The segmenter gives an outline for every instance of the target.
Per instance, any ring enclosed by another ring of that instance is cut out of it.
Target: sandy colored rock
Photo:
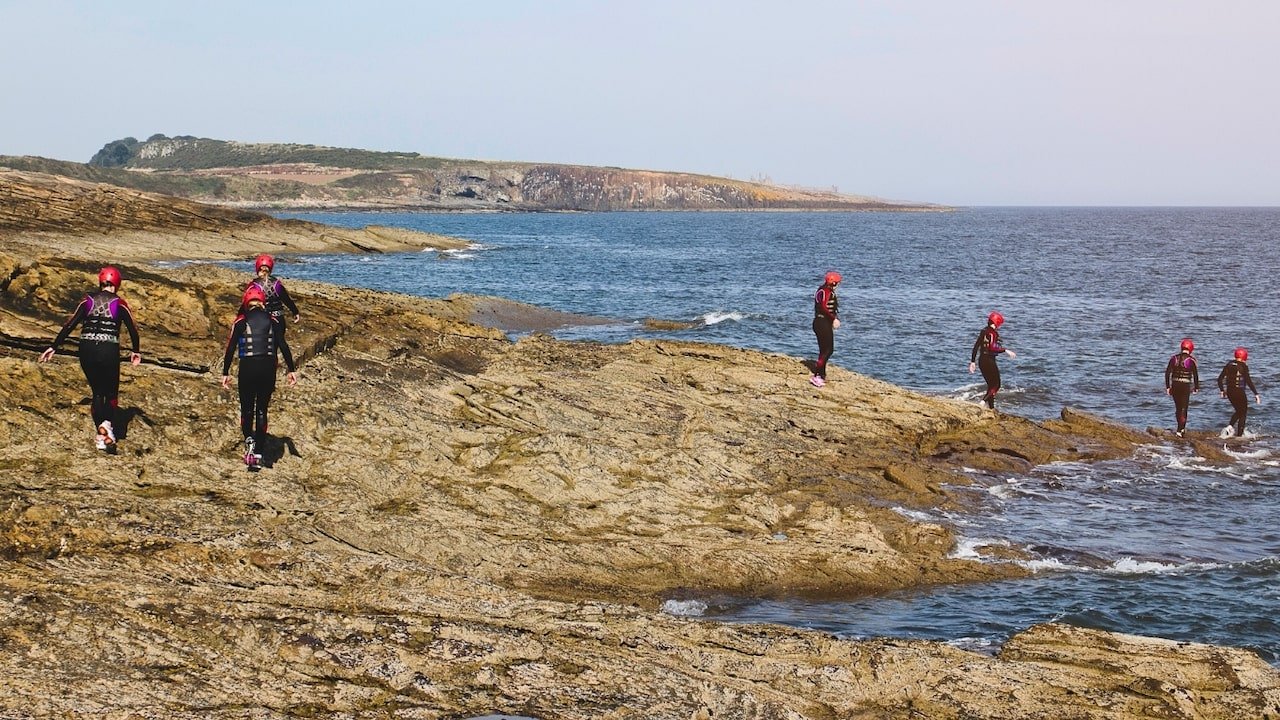
[[[157,267],[149,240],[117,235],[126,297],[137,310],[145,363],[123,367],[118,455],[92,449],[83,375],[70,354],[40,366],[35,358],[92,280],[95,244],[67,242],[55,255],[0,250],[0,391],[0,645],[0,717],[224,718],[257,717],[467,717],[499,712],[546,718],[1280,718],[1280,674],[1249,652],[1048,625],[1030,629],[992,658],[931,641],[849,641],[798,629],[677,619],[655,611],[661,601],[679,591],[847,596],[934,583],[977,581],[1020,574],[1020,568],[954,559],[952,532],[892,510],[951,505],[958,466],[1019,469],[1043,462],[1123,456],[1146,436],[1076,412],[1044,425],[909,391],[835,367],[817,391],[798,358],[688,342],[568,343],[533,333],[515,341],[470,319],[496,306],[512,322],[542,321],[541,312],[466,296],[436,301],[303,282],[289,283],[305,317],[287,336],[302,364],[300,385],[276,391],[264,470],[250,475],[238,459],[237,400],[217,385],[223,339],[247,275],[213,265]]]
[[[396,228],[372,226],[361,229],[347,229],[294,220],[279,220],[263,213],[225,208],[98,183],[92,183],[40,173],[0,169],[0,232],[6,236],[6,248],[11,252],[22,247],[35,256],[48,254],[86,258],[99,263],[141,259],[249,259],[261,252],[292,255],[331,252],[394,252],[467,247],[469,243],[461,239]]]

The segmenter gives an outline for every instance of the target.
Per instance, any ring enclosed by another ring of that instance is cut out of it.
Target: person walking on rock
[[[1260,402],[1260,398],[1251,378],[1247,364],[1248,352],[1245,347],[1237,347],[1234,351],[1234,358],[1225,365],[1217,378],[1217,384],[1222,396],[1230,400],[1234,411],[1227,426],[1223,430],[1221,436],[1225,438],[1233,436],[1242,437],[1245,432],[1246,420],[1248,412],[1248,401],[1245,391],[1246,386],[1254,396],[1255,403]]]
[[[274,263],[273,257],[268,254],[260,254],[255,260],[254,264],[256,277],[249,283],[249,287],[256,286],[261,289],[266,299],[265,304],[266,311],[280,322],[280,332],[282,338],[285,330],[284,315],[284,310],[286,306],[292,314],[294,323],[300,322],[300,314],[296,304],[280,280],[273,275]],[[245,309],[242,305],[241,312],[243,313]]]
[[[834,350],[834,332],[840,325],[836,288],[843,279],[839,272],[831,271],[825,274],[823,283],[816,292],[814,300],[814,317],[812,325],[818,344],[818,355],[810,382],[816,387],[824,387],[826,379],[826,365]]]
[[[121,273],[114,267],[106,266],[98,274],[99,288],[97,292],[86,294],[49,347],[39,356],[39,362],[44,363],[49,361],[76,326],[83,323],[79,345],[79,362],[91,389],[91,415],[94,425],[94,442],[98,450],[114,449],[116,441],[114,425],[120,379],[119,337],[121,325],[130,333],[131,345],[130,362],[136,366],[141,362],[138,331],[132,314],[125,300],[117,294],[121,281]]]
[[[1165,370],[1165,381],[1166,391],[1174,400],[1177,425],[1176,433],[1178,437],[1184,437],[1188,416],[1190,396],[1200,390],[1200,381],[1198,373],[1198,365],[1193,355],[1195,345],[1191,338],[1182,338],[1179,352],[1170,357]]]
[[[296,369],[291,351],[283,336],[282,322],[271,316],[265,308],[266,296],[260,287],[252,284],[243,294],[242,305],[245,309],[234,321],[224,354],[221,384],[224,389],[229,387],[231,382],[229,371],[233,356],[239,356],[238,388],[240,404],[240,424],[245,449],[244,462],[254,469],[261,463],[261,449],[268,427],[268,407],[275,388],[278,363],[277,354],[283,355],[287,368],[287,379],[290,386],[297,383]]]
[[[1004,317],[1000,312],[994,311],[988,314],[988,323],[979,334],[973,346],[969,366],[969,373],[974,373],[975,368],[979,368],[988,387],[982,399],[988,408],[994,409],[994,399],[1001,387],[1001,376],[995,357],[1002,353],[1007,354],[1009,358],[1016,358],[1016,353],[1000,344],[999,328],[1004,324]]]

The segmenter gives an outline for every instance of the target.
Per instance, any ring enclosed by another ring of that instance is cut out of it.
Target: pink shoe
[[[825,386],[825,380],[821,376],[813,375],[810,380],[811,384],[815,386],[820,388]]]

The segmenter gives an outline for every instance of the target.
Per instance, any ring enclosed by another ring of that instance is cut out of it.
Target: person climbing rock
[[[971,359],[969,365],[969,372],[974,374],[975,368],[979,368],[988,387],[982,399],[988,408],[994,409],[995,397],[1001,387],[1001,375],[996,359],[997,355],[1004,353],[1010,358],[1016,358],[1016,354],[1001,344],[999,329],[1004,324],[1004,317],[1000,312],[994,311],[988,314],[988,322],[978,336],[971,351]]]
[[[287,368],[287,382],[293,386],[297,381],[296,369],[291,351],[283,336],[281,321],[271,316],[265,308],[266,296],[260,287],[252,285],[243,293],[242,306],[246,309],[234,321],[224,354],[221,384],[224,389],[230,387],[231,379],[229,372],[233,357],[239,356],[238,388],[240,404],[240,426],[245,448],[244,461],[252,469],[258,467],[262,458],[261,451],[268,427],[268,407],[275,388],[279,354],[283,355]]]
[[[834,351],[834,332],[840,325],[837,294],[836,289],[843,278],[838,272],[830,271],[825,274],[823,283],[815,293],[814,304],[814,317],[812,325],[818,344],[818,355],[810,382],[816,387],[824,387],[826,380],[826,365]]]
[[[98,450],[114,450],[116,442],[115,426],[120,380],[119,333],[122,325],[129,333],[131,341],[130,362],[136,366],[141,362],[138,331],[132,314],[126,301],[117,294],[121,283],[121,273],[116,267],[106,266],[98,272],[98,290],[85,295],[52,343],[39,357],[39,362],[44,363],[49,361],[76,326],[83,323],[79,341],[79,362],[91,390],[90,412],[94,425],[94,442]]]
[[[1233,436],[1242,437],[1245,431],[1248,408],[1248,401],[1245,391],[1246,386],[1254,396],[1255,403],[1261,402],[1258,392],[1251,378],[1247,363],[1248,359],[1248,349],[1238,346],[1234,351],[1234,357],[1223,368],[1217,378],[1217,384],[1221,394],[1231,402],[1234,411],[1227,425],[1220,435],[1225,438]]]
[[[1183,338],[1180,343],[1179,352],[1170,357],[1165,370],[1165,379],[1166,393],[1174,399],[1177,428],[1176,433],[1178,437],[1184,437],[1188,416],[1190,395],[1199,392],[1200,386],[1197,363],[1193,355],[1195,345],[1191,338]]]
[[[274,258],[268,254],[260,254],[255,259],[254,265],[256,276],[245,289],[254,286],[260,287],[264,295],[266,311],[280,322],[280,332],[282,338],[286,327],[284,321],[284,310],[286,306],[293,316],[292,320],[295,324],[300,321],[300,314],[297,306],[281,281],[273,275],[274,265]],[[242,305],[241,312],[243,313],[245,309]]]

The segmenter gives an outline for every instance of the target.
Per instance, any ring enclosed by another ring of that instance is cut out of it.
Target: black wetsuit
[[[983,400],[989,408],[994,408],[994,399],[1001,387],[1001,378],[996,356],[1005,352],[1005,348],[1001,345],[998,331],[994,325],[989,323],[980,333],[973,346],[971,353],[971,362],[976,362],[987,385]]]
[[[252,308],[236,318],[225,350],[222,374],[228,375],[233,356],[239,355],[238,387],[241,410],[240,422],[242,433],[246,438],[251,437],[259,444],[263,441],[268,427],[268,406],[276,385],[277,352],[284,357],[288,371],[292,372],[296,369],[290,349],[283,337],[281,323],[261,308]]]
[[[265,310],[280,322],[280,334],[282,338],[286,327],[284,316],[284,308],[288,308],[294,316],[298,315],[298,308],[281,281],[269,274],[266,279],[254,278],[246,288],[256,285],[265,293]],[[246,309],[242,305],[241,311],[242,315]]]
[[[105,422],[114,422],[117,407],[120,376],[119,335],[122,324],[130,334],[132,353],[139,353],[139,337],[133,317],[127,303],[113,292],[101,290],[85,296],[71,317],[64,325],[51,346],[55,349],[64,342],[75,327],[83,322],[79,345],[79,362],[91,389],[91,413],[95,427]]]
[[[1245,391],[1246,386],[1256,397],[1257,391],[1251,379],[1247,363],[1234,359],[1225,365],[1217,378],[1217,384],[1220,391],[1224,392],[1232,404],[1234,412],[1228,424],[1236,427],[1236,437],[1243,436],[1248,412],[1248,401]]]
[[[1166,388],[1175,401],[1175,412],[1178,432],[1185,430],[1188,417],[1190,395],[1200,390],[1200,384],[1197,361],[1187,352],[1179,352],[1171,357],[1165,369],[1165,382]]]
[[[814,316],[812,327],[818,342],[819,353],[814,368],[815,374],[825,380],[826,374],[826,364],[834,352],[834,322],[838,317],[838,299],[833,286],[824,283],[816,292],[814,302]]]

